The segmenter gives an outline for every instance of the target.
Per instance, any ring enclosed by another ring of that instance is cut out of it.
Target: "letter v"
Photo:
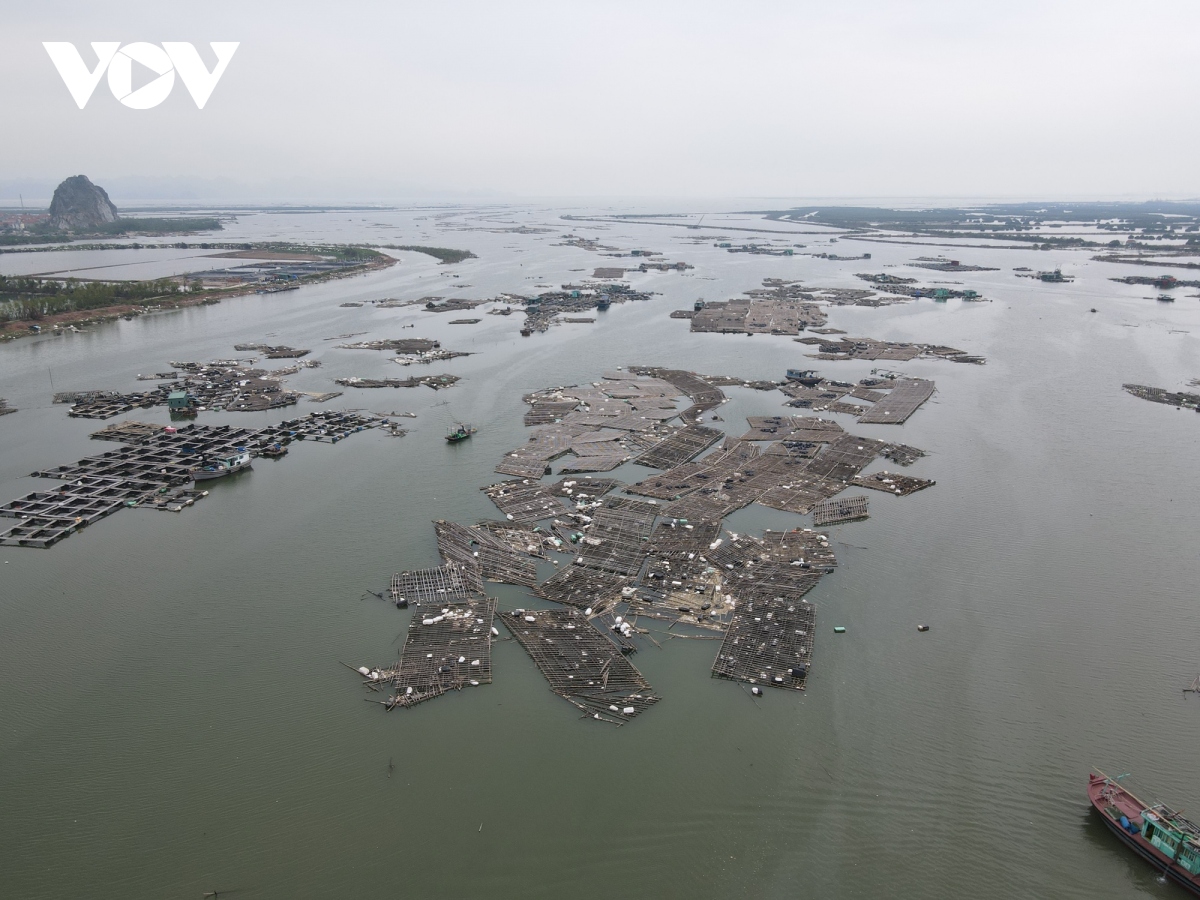
[[[210,42],[210,46],[216,55],[217,63],[211,74],[206,68],[198,52],[190,42],[163,42],[162,45],[199,109],[203,109],[212,92],[241,42]]]
[[[94,71],[89,72],[74,44],[69,42],[42,42],[45,48],[79,108],[83,110],[104,72],[120,47],[120,42],[92,42],[91,46],[98,56],[98,62]]]

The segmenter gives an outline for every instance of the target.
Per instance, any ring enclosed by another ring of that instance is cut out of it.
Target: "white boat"
[[[214,461],[203,464],[192,471],[192,475],[195,481],[209,480],[226,476],[252,467],[252,459],[250,453],[245,450],[231,456],[220,458]]]

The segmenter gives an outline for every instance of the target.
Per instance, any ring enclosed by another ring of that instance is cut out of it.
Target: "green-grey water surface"
[[[862,285],[852,274],[904,263],[930,249],[876,244],[870,262],[730,255],[680,229],[623,224],[592,232],[545,209],[246,215],[221,239],[384,240],[469,247],[481,257],[449,268],[416,253],[385,272],[0,346],[0,393],[21,411],[0,419],[0,501],[48,486],[28,472],[113,448],[87,438],[101,423],[72,419],[50,400],[55,389],[139,389],[136,373],[165,370],[168,360],[236,357],[234,342],[261,340],[311,348],[324,365],[288,379],[298,390],[332,390],[332,378],[450,371],[465,379],[451,390],[350,391],[327,406],[418,413],[404,439],[366,432],[336,446],[300,444],[281,462],[262,461],[180,515],[127,509],[46,550],[0,549],[0,897],[197,897],[214,890],[249,899],[392,894],[404,897],[1177,897],[1090,816],[1084,790],[1089,765],[1132,775],[1137,789],[1189,810],[1200,800],[1193,750],[1200,738],[1200,702],[1180,691],[1197,673],[1200,493],[1195,464],[1200,415],[1138,400],[1120,390],[1129,381],[1178,388],[1200,374],[1200,302],[1183,296],[1168,307],[1108,278],[1130,270],[1067,253],[961,249],[954,256],[1001,270],[955,277],[993,301],[831,309],[830,324],[856,335],[947,344],[989,357],[983,368],[932,360],[887,366],[937,381],[936,396],[902,427],[843,425],[930,451],[907,471],[938,484],[905,499],[871,493],[871,519],[831,529],[841,567],[814,591],[819,633],[806,694],[770,691],[755,704],[739,685],[709,678],[716,642],[683,639],[645,645],[633,660],[664,700],[625,728],[584,721],[548,688],[520,646],[503,639],[493,649],[495,683],[387,715],[343,666],[393,660],[410,616],[369,596],[393,571],[435,564],[432,518],[470,522],[497,514],[482,492],[501,454],[524,441],[522,393],[591,380],[617,365],[650,364],[776,380],[810,349],[781,336],[691,335],[668,311],[735,295],[772,276],[843,288]],[[633,275],[632,284],[661,295],[523,339],[520,314],[461,327],[419,309],[338,308],[340,302],[427,295],[481,297],[576,281],[613,260],[557,242],[569,230],[621,248],[650,247],[697,266],[689,273]],[[330,337],[357,331],[361,338],[427,336],[475,356],[404,370],[379,353],[338,350]],[[730,388],[723,426],[738,434],[745,415],[781,413],[783,395]],[[727,520],[735,532],[809,524],[807,519],[753,506]],[[322,407],[307,404],[262,414],[202,414],[201,423],[263,424]],[[1014,278],[1012,267],[1059,265],[1078,275],[1073,285]],[[457,419],[479,426],[472,441],[448,448],[441,435]],[[868,374],[872,363],[823,363],[822,372],[847,380]],[[453,229],[447,226],[547,225],[549,234]],[[521,589],[496,587],[503,604],[533,603]],[[860,253],[801,234],[810,249]],[[128,416],[167,424],[164,409]],[[949,275],[896,268],[931,283]]]

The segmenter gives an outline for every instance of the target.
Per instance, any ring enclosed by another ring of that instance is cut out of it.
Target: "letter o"
[[[174,85],[175,73],[170,58],[161,47],[147,42],[135,42],[121,47],[111,61],[107,74],[109,87],[113,94],[123,105],[135,109],[150,109],[162,103],[170,93]],[[135,60],[160,76],[136,90],[132,90],[132,64]]]

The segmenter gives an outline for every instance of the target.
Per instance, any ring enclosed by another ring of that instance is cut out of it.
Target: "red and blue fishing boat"
[[[1115,779],[1097,771],[1089,774],[1088,791],[1089,799],[1103,821],[1117,837],[1167,878],[1200,897],[1200,828],[1178,812],[1163,804],[1150,805],[1139,799]]]

